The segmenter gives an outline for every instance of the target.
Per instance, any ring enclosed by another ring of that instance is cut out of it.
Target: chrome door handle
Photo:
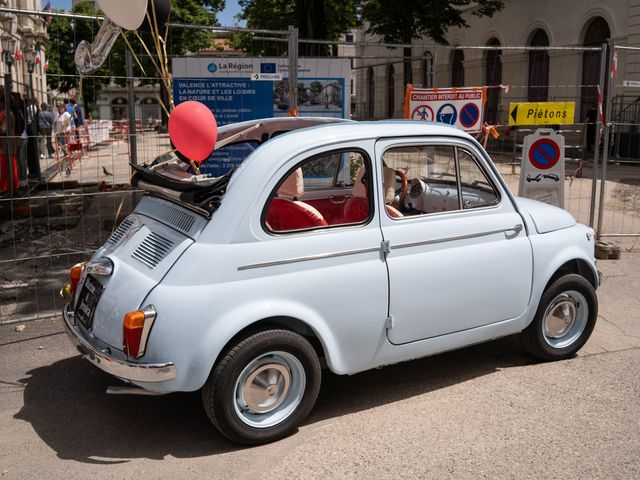
[[[503,231],[507,232],[511,232],[512,231],[517,234],[518,233],[520,233],[523,229],[523,225],[521,224],[516,224],[514,227],[508,228]]]

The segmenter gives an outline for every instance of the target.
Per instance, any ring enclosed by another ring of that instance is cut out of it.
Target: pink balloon
[[[174,109],[170,116],[168,126],[170,138],[177,150],[191,160],[198,162],[206,160],[210,155],[214,149],[217,137],[217,124],[214,116],[207,106],[197,101],[188,101],[180,104]]]

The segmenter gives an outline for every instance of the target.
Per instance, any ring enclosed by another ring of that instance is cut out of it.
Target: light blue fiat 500
[[[303,118],[285,118],[240,123],[220,128],[216,156],[233,151],[248,154],[242,165],[223,176],[194,172],[189,163],[170,153],[136,169],[132,183],[146,192],[143,199],[87,264],[74,266],[66,291],[69,302],[63,311],[68,332],[85,359],[130,384],[125,391],[152,394],[200,390],[205,410],[214,425],[229,439],[246,444],[266,443],[293,433],[312,408],[321,386],[322,364],[334,373],[347,375],[518,333],[528,352],[545,361],[571,357],[584,345],[594,328],[598,307],[595,291],[600,281],[594,258],[594,233],[565,211],[536,201],[513,197],[485,151],[471,136],[451,127],[425,122],[390,121],[366,123]]]

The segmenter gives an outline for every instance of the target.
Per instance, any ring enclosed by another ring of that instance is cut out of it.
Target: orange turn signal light
[[[126,313],[124,319],[124,329],[132,329],[141,328],[144,326],[145,314],[141,311],[137,310],[137,311]]]
[[[72,300],[75,296],[76,290],[82,274],[84,263],[79,263],[74,265],[71,269],[69,274],[70,282],[70,293]]]
[[[146,346],[148,335],[156,316],[156,312],[154,306],[148,306],[140,310],[126,313],[123,320],[123,351],[129,357],[138,358],[144,354]]]
[[[143,312],[139,311],[136,311],[125,314],[123,324],[123,348],[125,355],[133,357],[137,357],[140,349],[140,344],[142,336],[142,332],[144,327],[145,316]]]

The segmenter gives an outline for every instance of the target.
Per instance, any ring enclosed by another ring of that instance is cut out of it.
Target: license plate
[[[92,324],[94,314],[100,297],[104,288],[95,278],[90,275],[87,275],[78,299],[78,303],[74,313],[76,317],[85,328],[90,329]]]

